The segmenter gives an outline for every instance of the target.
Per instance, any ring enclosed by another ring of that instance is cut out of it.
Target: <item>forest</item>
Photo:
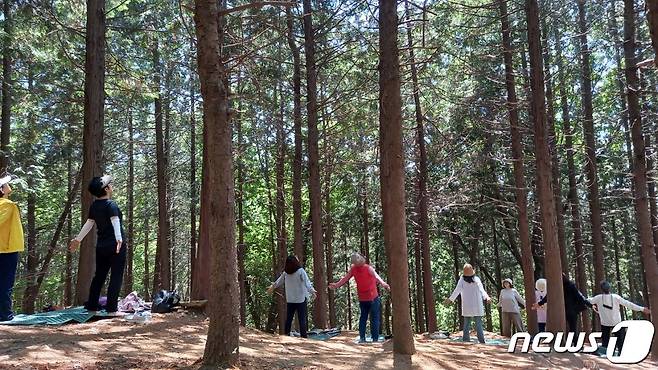
[[[14,314],[28,314],[86,304],[95,269],[97,235],[92,231],[78,249],[67,248],[89,216],[94,197],[87,188],[93,176],[112,175],[113,199],[123,212],[126,252],[121,298],[134,291],[148,302],[159,290],[176,291],[184,302],[204,302],[206,308],[196,322],[204,337],[189,366],[258,368],[250,336],[286,334],[286,290],[267,290],[283,273],[288,255],[296,255],[316,293],[308,306],[308,328],[359,331],[360,294],[351,283],[336,290],[332,284],[352,271],[356,252],[391,288],[381,289],[380,331],[393,346],[384,350],[398,356],[430,351],[420,336],[441,332],[462,334],[462,305],[447,300],[470,263],[491,299],[482,314],[485,333],[504,334],[503,313],[498,303],[508,277],[522,297],[520,315],[529,333],[539,332],[535,281],[546,277],[550,301],[544,322],[548,332],[568,331],[563,275],[587,298],[601,294],[604,279],[614,293],[648,310],[621,311],[622,319],[649,320],[658,316],[658,212],[655,177],[658,162],[658,0],[293,0],[2,0],[0,27],[1,81],[0,170],[13,175],[11,200],[17,204],[24,229],[24,251],[19,253],[12,298]],[[594,310],[583,310],[575,331],[601,331],[602,321]],[[0,326],[2,342],[21,343],[20,328]],[[653,336],[651,357],[658,360],[658,336]],[[123,364],[127,367],[159,368],[151,364]],[[498,352],[486,349],[482,362]]]

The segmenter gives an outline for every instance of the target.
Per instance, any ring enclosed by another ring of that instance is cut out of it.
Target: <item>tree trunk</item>
[[[284,125],[283,108],[283,97],[281,89],[277,88],[280,100],[280,113],[276,121],[276,143],[277,147],[276,166],[276,198],[275,202],[276,206],[276,220],[275,218],[278,256],[278,273],[284,269],[287,255],[287,241],[285,217],[285,191],[284,187],[285,175],[285,155],[286,151]],[[285,334],[286,302],[282,295],[278,300],[279,330],[279,334]],[[276,99],[276,91],[275,94],[275,106],[279,103]]]
[[[196,175],[197,169],[197,153],[196,142],[197,138],[196,127],[196,119],[195,104],[196,100],[194,72],[192,67],[194,62],[194,58],[192,54],[190,57],[190,84],[189,88],[190,98],[190,154],[190,234],[190,269],[189,296],[192,297],[192,287],[196,270],[197,229],[197,215],[196,217],[198,196]],[[194,40],[190,39],[190,50],[192,50],[194,45]],[[240,129],[238,128],[238,132],[240,136]],[[240,290],[242,295],[243,289]]]
[[[454,266],[454,281],[456,284],[459,280],[461,271],[460,265],[458,244],[456,240],[456,233],[454,229],[455,228],[451,228],[449,235],[448,235],[452,249],[453,262]],[[461,296],[458,296],[455,303],[457,318],[459,325],[457,328],[458,329],[463,327],[463,318],[461,314]]]
[[[367,175],[364,175],[359,196],[361,197],[361,205],[362,209],[361,213],[362,229],[362,233],[361,254],[366,258],[366,263],[370,264],[370,260],[369,231],[369,222],[368,199],[368,182]]]
[[[65,277],[64,300],[64,305],[69,306],[73,304],[73,256],[71,251],[67,247],[66,251],[65,264]],[[73,146],[73,135],[72,131],[73,125],[73,121],[69,121],[68,127],[67,148],[67,194],[72,193],[72,175],[73,177],[72,168]],[[67,216],[67,242],[73,238],[73,229],[72,212],[69,212]]]
[[[105,94],[104,90],[105,74],[105,0],[87,0],[86,46],[85,63],[85,93],[83,143],[83,161],[82,178],[86,181],[90,181],[94,176],[102,175],[103,132],[104,124],[104,108]],[[94,228],[89,233],[80,246],[76,287],[75,304],[81,305],[87,300],[89,289],[95,268],[95,255],[96,233]],[[85,186],[81,186],[81,224],[85,223],[93,198]]]
[[[587,38],[588,26],[585,11],[585,0],[578,0],[579,30],[580,35],[579,40],[581,58],[582,86],[581,84],[583,112],[583,130],[586,149],[586,168],[588,195],[590,213],[594,263],[594,294],[600,293],[599,283],[605,279],[604,248],[603,241],[601,211],[596,156],[596,147],[593,114],[592,91],[591,71],[590,52]]]
[[[128,207],[128,223],[127,246],[127,261],[124,282],[124,296],[127,295],[133,291],[133,269],[134,247],[134,164],[134,131],[132,110],[129,108],[128,115],[128,164],[127,195],[128,199],[127,203]]]
[[[553,88],[553,77],[550,72],[551,60],[551,54],[548,39],[548,32],[545,36],[546,49],[544,54],[546,81],[545,80],[547,111],[547,124],[549,132],[549,149],[551,154],[552,172],[552,180],[553,192],[555,200],[557,229],[558,243],[562,268],[562,272],[569,277],[569,269],[566,245],[566,241],[564,221],[564,212],[562,202],[562,191],[560,177],[560,164],[558,155],[557,138],[555,127],[555,118]],[[543,29],[547,30],[545,18],[542,21]]]
[[[576,130],[571,128],[571,118],[569,112],[568,94],[565,88],[566,84],[560,39],[556,28],[554,35],[556,46],[556,54],[558,71],[560,103],[562,112],[562,117],[563,133],[565,140],[565,146],[567,161],[569,187],[568,196],[571,212],[571,228],[572,228],[576,262],[576,283],[580,291],[587,296],[589,291],[587,283],[587,277],[585,267],[585,258],[582,234],[580,207],[579,199],[577,191],[576,170],[574,158],[573,138]],[[582,320],[584,327],[584,331],[591,332],[590,322],[587,318],[587,312],[583,312],[582,316]]]
[[[143,279],[144,295],[145,299],[149,299],[151,296],[149,290],[150,282],[150,270],[149,255],[148,251],[149,247],[150,220],[148,216],[148,212],[145,212],[144,223],[143,227],[144,233],[144,272]]]
[[[11,0],[3,0],[4,30],[3,54],[2,97],[2,107],[0,133],[0,174],[8,170],[9,160],[10,129],[11,123],[12,93],[12,73],[13,67],[12,54],[12,40],[13,32],[12,28],[13,18],[11,14]]]
[[[658,59],[658,0],[646,0],[646,6],[647,12],[646,16],[648,21],[652,44],[655,53],[654,60],[655,64]]]
[[[303,266],[305,259],[305,250],[302,235],[302,140],[302,124],[301,101],[301,70],[300,53],[294,39],[294,29],[293,16],[289,8],[286,9],[288,32],[287,38],[293,59],[293,108],[294,130],[294,156],[292,168],[293,172],[292,197],[293,206],[294,252]]]
[[[636,65],[637,61],[635,39],[635,0],[624,0],[624,40],[625,72],[627,89],[626,93],[628,106],[628,114],[631,130],[634,157],[633,178],[635,189],[634,201],[637,223],[637,228],[641,246],[642,258],[648,289],[651,315],[654,320],[658,315],[658,264],[656,257],[649,216],[647,193],[647,170],[639,100],[639,84]],[[658,336],[653,336],[652,353],[654,357],[658,357]]]
[[[324,194],[325,202],[325,236],[324,240],[326,248],[326,257],[327,281],[334,281],[333,273],[334,269],[334,263],[333,259],[334,255],[333,240],[334,232],[331,205],[331,194],[332,188],[331,181],[331,177],[333,169],[333,153],[331,148],[329,148],[329,141],[325,140],[325,190]],[[329,317],[329,323],[331,328],[335,328],[337,326],[337,322],[335,300],[335,291],[329,288],[328,293]]]
[[[303,0],[305,42],[307,85],[308,142],[309,170],[309,190],[312,236],[313,260],[313,271],[314,285],[317,292],[314,308],[314,323],[317,328],[327,328],[328,324],[327,307],[327,287],[322,227],[322,217],[321,190],[319,168],[318,130],[317,125],[318,118],[317,97],[317,67],[315,61],[315,50],[314,31],[312,21],[311,0]]]
[[[503,280],[502,275],[500,260],[499,249],[497,235],[496,225],[495,218],[491,217],[492,227],[492,241],[494,248],[495,266],[496,280],[498,283],[496,286],[497,297],[500,297],[501,288],[502,280]],[[502,311],[500,306],[497,306],[499,321],[500,323],[502,320]],[[499,329],[499,334],[502,335],[502,323]]]
[[[537,196],[540,207],[542,234],[546,258],[546,275],[548,282],[548,289],[552,307],[564,307],[564,300],[562,282],[562,272],[557,235],[555,200],[552,189],[552,174],[550,153],[547,140],[546,113],[544,89],[543,63],[541,49],[541,39],[539,27],[539,8],[536,0],[526,0],[526,10],[528,29],[528,37],[530,72],[530,80],[532,96],[531,107],[534,124],[534,134]],[[547,330],[554,332],[566,329],[565,313],[562,309],[548,310],[547,321]],[[533,292],[529,286],[527,292]],[[528,300],[528,293],[525,298]]]
[[[27,199],[27,245],[26,276],[26,288],[24,292],[22,304],[22,312],[29,314],[34,313],[35,305],[35,300],[30,298],[30,291],[36,283],[36,270],[38,262],[37,240],[36,225],[36,204],[37,200],[35,192],[28,192]],[[33,159],[35,154],[33,149],[27,149],[30,156],[28,160],[28,170],[30,175],[27,181],[29,189],[35,189],[34,175],[32,171],[35,164]],[[35,117],[34,113],[30,111],[28,115],[29,124],[28,135],[28,141],[33,142],[36,138],[36,134],[35,130],[36,126]],[[28,92],[31,96],[34,93],[33,88],[33,72],[32,65],[28,63]],[[9,10],[6,6],[4,10]]]
[[[156,159],[158,210],[158,220],[157,243],[154,271],[153,290],[154,293],[162,289],[170,290],[171,275],[170,256],[171,250],[169,242],[170,223],[169,212],[167,205],[167,162],[165,146],[163,117],[162,106],[162,99],[160,89],[160,83],[161,65],[159,53],[159,46],[156,39],[153,51],[154,65],[154,83],[156,87],[158,96],[154,101],[156,144]]]
[[[519,126],[519,120],[518,103],[516,93],[511,40],[511,30],[508,15],[506,0],[499,0],[499,6],[501,21],[503,45],[502,45],[505,69],[507,96],[507,107],[509,116],[511,137],[511,146],[512,150],[516,205],[518,215],[519,233],[521,248],[521,258],[525,292],[534,292],[534,275],[530,239],[525,178],[523,164],[523,142],[522,133]],[[536,312],[530,309],[535,300],[533,295],[525,293],[528,331],[533,334],[537,332],[537,323]],[[513,239],[509,239],[511,245]]]
[[[416,159],[416,164],[418,168],[417,181],[418,198],[416,204],[416,212],[418,219],[418,230],[420,245],[422,252],[422,261],[423,285],[424,299],[419,302],[425,302],[425,306],[427,321],[427,329],[431,334],[437,330],[436,310],[434,300],[431,265],[429,234],[428,199],[427,190],[427,158],[425,146],[424,122],[420,100],[419,86],[416,68],[412,34],[410,26],[407,29],[407,37],[410,56],[410,63],[416,123],[416,142],[418,155]],[[408,2],[405,3],[408,12]]]
[[[207,230],[210,242],[211,260],[209,311],[210,321],[207,340],[203,360],[205,366],[215,366],[221,365],[236,366],[239,362],[239,294],[237,252],[235,240],[234,197],[234,185],[233,180],[231,130],[228,113],[228,92],[223,80],[226,73],[220,51],[223,30],[218,28],[219,17],[217,1],[211,0],[196,0],[194,17],[198,42],[198,68],[203,100],[205,137],[204,142],[208,157],[204,162],[207,175],[203,179],[209,183],[207,189],[214,195],[208,199]]]
[[[247,301],[248,297],[247,290],[247,280],[245,264],[246,245],[244,238],[245,229],[244,224],[243,210],[244,204],[244,164],[242,160],[242,152],[244,149],[244,144],[242,127],[241,104],[239,100],[237,111],[235,115],[235,125],[237,133],[237,155],[235,156],[237,164],[237,182],[238,190],[236,194],[236,199],[238,210],[237,224],[238,236],[238,254],[240,294],[240,321],[242,326],[246,326],[247,314]],[[241,96],[240,82],[238,80],[238,95]],[[252,314],[252,318],[256,323],[256,317]]]
[[[386,248],[394,319],[393,326],[393,348],[396,353],[410,355],[415,352],[409,305],[409,286],[405,207],[404,173],[404,154],[402,142],[402,127],[399,54],[397,43],[398,31],[398,22],[396,1],[388,0],[380,0],[379,33],[379,76],[380,164],[380,172],[384,243]]]

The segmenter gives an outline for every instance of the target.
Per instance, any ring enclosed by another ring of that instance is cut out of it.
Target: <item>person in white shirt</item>
[[[512,280],[508,278],[502,281],[503,288],[500,292],[498,305],[501,309],[501,318],[502,332],[503,336],[511,337],[511,325],[514,325],[516,332],[521,332],[525,331],[522,321],[520,312],[520,308],[525,308],[524,304],[524,300],[520,295],[517,290],[513,288]]]
[[[601,323],[602,339],[602,346],[607,348],[609,342],[611,330],[622,321],[621,317],[620,306],[623,306],[635,311],[641,311],[649,315],[649,309],[633,303],[616,294],[611,294],[611,287],[608,281],[603,281],[600,286],[603,293],[588,299],[589,302],[596,306],[596,310],[599,315]],[[623,344],[625,333],[623,329],[618,334],[617,348],[620,349]]]
[[[484,288],[479,278],[475,275],[475,271],[471,264],[465,264],[463,268],[463,275],[459,280],[456,287],[450,297],[443,302],[446,304],[450,304],[454,302],[459,295],[461,295],[462,315],[464,318],[463,337],[463,341],[470,341],[470,329],[471,321],[474,320],[476,324],[476,330],[478,339],[480,343],[485,343],[482,321],[484,314],[484,306],[483,301],[490,302],[491,300]]]
[[[286,335],[290,335],[292,323],[295,313],[297,313],[300,331],[300,336],[307,339],[307,314],[308,310],[307,305],[307,298],[310,296],[315,297],[316,291],[313,287],[306,272],[302,267],[296,256],[291,255],[287,257],[284,270],[276,281],[270,285],[267,291],[271,294],[275,288],[285,285],[285,289],[287,305],[287,315],[284,328]]]

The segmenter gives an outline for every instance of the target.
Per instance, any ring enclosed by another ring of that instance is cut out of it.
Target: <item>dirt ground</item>
[[[106,319],[93,322],[52,327],[18,327],[0,326],[0,369],[36,369],[40,370],[65,369],[196,369],[203,352],[208,321],[202,315],[180,312],[163,315],[155,314],[152,320],[145,324],[130,323],[121,318]],[[420,335],[416,337],[417,354],[413,356],[393,356],[392,343],[355,345],[356,332],[346,332],[327,341],[316,341],[268,334],[245,328],[241,333],[241,369],[456,369],[657,369],[658,364],[646,361],[638,365],[615,367],[605,359],[583,354],[509,354],[503,346],[462,343],[445,340],[432,340]],[[495,335],[487,332],[487,338]]]

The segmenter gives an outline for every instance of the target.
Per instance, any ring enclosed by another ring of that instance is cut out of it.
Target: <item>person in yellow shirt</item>
[[[12,179],[10,175],[0,178],[0,321],[9,321],[13,319],[12,302],[12,294],[18,262],[18,253],[24,251],[24,237],[20,214],[17,204],[8,199],[12,191],[9,183]]]

